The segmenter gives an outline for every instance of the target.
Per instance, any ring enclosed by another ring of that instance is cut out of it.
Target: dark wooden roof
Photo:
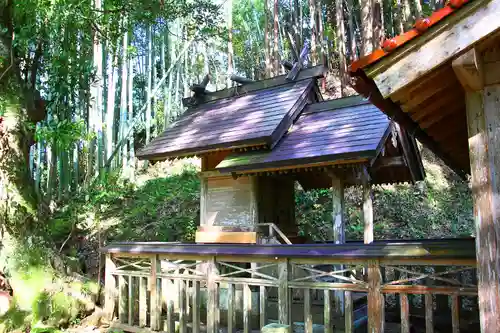
[[[223,172],[232,172],[265,169],[269,168],[325,162],[360,160],[366,161],[375,158],[389,132],[390,120],[373,105],[359,97],[355,96],[308,105],[293,126],[272,151],[261,151],[246,153],[237,153],[230,155],[215,168]]]
[[[143,159],[157,160],[188,155],[193,155],[220,149],[232,149],[245,147],[266,145],[272,148],[286,131],[301,111],[314,84],[314,79],[308,79],[287,83],[267,89],[263,89],[232,97],[215,100],[187,110],[177,121],[170,125],[166,131],[153,140],[137,154],[138,158]]]

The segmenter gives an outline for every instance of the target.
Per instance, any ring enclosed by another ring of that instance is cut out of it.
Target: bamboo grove
[[[125,0],[55,0],[24,0],[14,3],[10,0],[1,0],[0,7],[5,14],[0,20],[2,43],[0,50],[0,115],[7,120],[9,105],[7,95],[20,97],[19,82],[34,94],[43,102],[45,114],[37,120],[22,119],[29,130],[34,133],[33,140],[26,136],[20,138],[30,143],[27,176],[32,184],[37,198],[46,203],[63,201],[82,188],[104,178],[111,172],[118,172],[127,177],[133,177],[137,169],[145,166],[135,159],[135,151],[151,140],[183,112],[182,98],[190,95],[190,86],[201,81],[208,72],[212,75],[208,90],[222,89],[233,84],[229,78],[232,73],[254,79],[260,79],[285,73],[280,61],[292,59],[290,40],[300,49],[307,41],[311,48],[309,64],[328,64],[330,75],[324,80],[322,88],[326,95],[347,95],[351,93],[346,70],[351,61],[379,46],[383,39],[398,34],[412,26],[414,20],[445,4],[433,0],[421,3],[411,0],[265,0],[143,1],[139,3]],[[13,71],[9,63],[16,68],[15,75],[2,75]],[[10,173],[5,179],[22,176]]]

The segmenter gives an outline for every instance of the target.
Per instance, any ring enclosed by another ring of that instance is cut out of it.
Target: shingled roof
[[[390,120],[373,105],[359,97],[355,96],[348,98],[317,103],[308,105],[290,130],[273,150],[231,154],[215,168],[223,172],[232,172],[265,169],[273,167],[278,167],[325,162],[345,161],[362,162],[370,161],[377,156],[390,130]]]
[[[141,159],[161,159],[198,154],[219,149],[233,149],[251,146],[262,146],[273,147],[286,131],[302,110],[313,85],[313,78],[289,83],[270,88],[250,92],[241,96],[239,95],[210,102],[189,109],[161,135],[156,138],[136,155]]]

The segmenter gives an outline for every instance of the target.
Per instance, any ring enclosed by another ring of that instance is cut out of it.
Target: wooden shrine
[[[443,159],[448,165],[464,178],[470,173],[473,194],[476,231],[477,270],[481,332],[486,333],[500,332],[500,203],[499,199],[500,169],[500,54],[500,0],[463,0],[450,2],[427,18],[419,20],[414,28],[404,34],[384,42],[383,48],[353,63],[350,70],[355,79],[355,88],[360,94],[369,97],[370,101]],[[374,332],[381,332],[383,328],[378,326]]]
[[[189,109],[162,134],[157,137],[138,154],[140,159],[161,160],[195,155],[202,158],[200,226],[196,235],[196,243],[256,243],[267,240],[259,239],[260,228],[273,223],[291,242],[305,242],[298,239],[295,218],[295,182],[299,183],[304,189],[334,188],[335,203],[333,208],[335,229],[332,236],[336,240],[343,242],[342,212],[343,190],[345,186],[406,182],[422,181],[424,172],[415,140],[368,101],[358,96],[324,101],[318,89],[317,80],[323,73],[323,66],[302,69],[293,81],[284,76],[251,83],[212,93],[200,93],[198,89],[192,98],[186,99]]]

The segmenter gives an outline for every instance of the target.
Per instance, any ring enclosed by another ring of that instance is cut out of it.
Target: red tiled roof
[[[460,9],[463,5],[473,0],[450,0],[444,7],[432,13],[430,17],[418,19],[414,27],[410,30],[400,35],[385,40],[381,48],[376,50],[370,54],[362,57],[359,59],[353,62],[349,68],[350,72],[355,72],[358,70],[368,66],[378,61],[398,48],[424,33],[429,28]]]

